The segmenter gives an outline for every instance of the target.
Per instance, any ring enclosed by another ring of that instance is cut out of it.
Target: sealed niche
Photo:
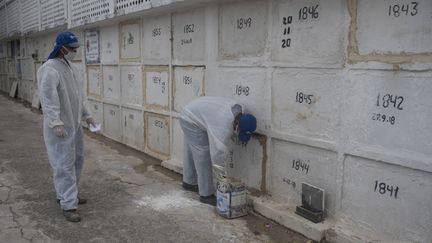
[[[306,2],[302,0],[278,0],[273,3],[273,37],[271,51],[271,56],[273,61],[291,66],[334,67],[341,67],[344,61],[348,31],[349,17],[345,0],[332,0],[324,1],[314,0]]]
[[[169,101],[169,68],[165,66],[144,66],[145,86],[145,104],[147,108],[157,108],[167,110],[169,109],[168,103]]]
[[[371,2],[363,1],[358,1],[357,12],[357,37],[358,47],[360,54],[368,54],[372,53],[387,54],[416,53],[428,53],[432,52],[432,47],[431,43],[432,35],[431,15],[432,5],[432,1],[428,0],[417,0],[415,1],[400,1],[396,2],[388,1],[375,1]]]
[[[174,69],[174,76],[173,104],[175,111],[180,112],[184,106],[194,99],[199,97],[203,95],[204,85],[205,67],[197,67],[189,66],[185,67],[177,66]]]
[[[262,55],[264,50],[267,37],[267,5],[266,1],[248,1],[247,4],[244,2],[231,3],[222,5],[220,9],[220,15],[219,19],[220,23],[219,28],[219,50],[221,58],[230,59],[237,59],[244,56],[252,56],[256,57]]]
[[[111,102],[118,103],[120,103],[120,77],[119,70],[118,66],[104,66],[102,67],[103,73],[103,92],[104,100]]]
[[[283,133],[297,135],[309,138],[319,139],[331,142],[335,142],[339,136],[340,130],[340,114],[341,112],[343,84],[341,77],[337,71],[327,70],[290,69],[289,71],[283,70],[279,70],[274,73],[272,83],[272,128],[276,131]]]
[[[251,113],[256,116],[258,129],[264,129],[269,122],[267,116],[262,112],[267,110],[266,105],[266,74],[264,70],[248,69],[225,69],[221,71],[220,78],[215,82],[206,82],[206,95],[215,96],[221,96],[233,98],[245,106],[245,112]]]
[[[279,203],[295,207],[302,205],[302,183],[306,183],[321,188],[326,192],[325,199],[326,217],[333,217],[335,212],[336,198],[336,193],[338,189],[336,180],[338,171],[337,153],[332,151],[326,150],[292,142],[273,139],[271,144],[272,148],[272,166],[268,167],[268,189],[273,198]]]
[[[432,130],[432,112],[430,108],[432,87],[430,83],[432,72],[416,72],[368,71],[366,76],[364,71],[353,71],[350,75],[350,80],[348,94],[349,99],[344,102],[343,110],[344,118],[342,122],[344,130],[350,141],[367,147],[384,148],[391,154],[404,154],[403,156],[408,157],[407,164],[419,156],[424,157],[425,161],[430,161],[432,142],[431,138]]]
[[[123,137],[123,143],[136,149],[140,150],[144,150],[144,119],[142,111],[138,110],[123,108],[122,111],[122,115]]]
[[[121,88],[121,96],[122,104],[126,105],[137,106],[141,107],[143,103],[142,75],[141,66],[120,66]]]
[[[353,224],[367,222],[367,226],[371,227],[375,232],[379,232],[381,236],[386,233],[390,238],[385,238],[390,242],[428,242],[432,237],[431,231],[429,230],[432,226],[430,204],[432,192],[432,178],[430,172],[421,171],[368,159],[355,156],[347,156],[344,163],[343,198],[342,196],[341,216],[349,220]],[[389,223],[383,224],[383,219],[386,219]]]
[[[198,9],[194,10],[180,13],[173,14],[173,51],[174,61],[182,63],[198,62],[202,62],[204,60],[205,42],[204,13],[204,9]]]
[[[120,142],[122,137],[121,115],[119,106],[116,106],[108,104],[103,104],[103,113],[104,121],[103,119],[104,127],[104,135],[112,139]]]
[[[145,144],[146,148],[144,151],[158,158],[163,159],[169,159],[170,155],[170,132],[169,117],[167,116],[157,114],[153,113],[145,112],[145,120],[146,128],[145,126],[146,136],[146,140]]]
[[[120,46],[120,59],[123,61],[139,61],[141,53],[141,43],[140,26],[139,22],[135,21],[133,22],[126,22],[120,24],[120,38],[119,42]]]
[[[109,26],[101,27],[100,31],[101,39],[101,62],[104,64],[109,64],[118,63],[119,55],[118,33],[118,25],[111,25]]]
[[[101,78],[100,67],[98,66],[87,66],[87,76],[88,96],[96,98],[101,98],[102,96],[102,87]]]
[[[170,60],[171,50],[171,19],[169,15],[167,16],[162,16],[154,18],[147,18],[143,20],[143,59],[144,63],[149,64],[163,64],[168,65]]]

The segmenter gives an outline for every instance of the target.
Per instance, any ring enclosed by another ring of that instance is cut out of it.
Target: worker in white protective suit
[[[199,192],[201,202],[215,206],[216,204],[215,189],[213,181],[212,166],[212,162],[220,166],[224,166],[228,152],[228,148],[231,137],[238,142],[246,144],[250,140],[251,135],[256,129],[256,119],[252,114],[242,114],[242,106],[232,99],[223,97],[212,97],[206,96],[195,99],[183,108],[181,115],[180,124],[184,133],[183,181],[182,185],[185,190]]]
[[[47,150],[49,161],[53,171],[53,176],[54,184],[57,196],[57,201],[61,206],[66,220],[73,222],[79,222],[81,218],[77,210],[77,205],[85,203],[86,200],[78,197],[78,184],[83,164],[83,134],[81,124],[82,121],[86,121],[91,127],[96,125],[83,103],[83,81],[72,61],[80,45],[76,36],[70,32],[60,32],[57,36],[54,48],[50,54],[47,61],[40,67],[37,73],[38,87],[40,100],[44,117],[43,128],[44,139]]]

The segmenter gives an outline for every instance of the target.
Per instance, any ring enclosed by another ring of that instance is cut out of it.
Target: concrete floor
[[[0,242],[220,242],[312,242],[306,238],[258,215],[252,214],[238,219],[228,220],[216,215],[214,207],[199,203],[197,194],[183,191],[181,187],[181,176],[162,168],[159,161],[144,154],[98,135],[86,133],[85,140],[85,150],[86,160],[80,186],[81,194],[88,199],[88,203],[79,207],[83,220],[79,223],[68,222],[63,218],[60,208],[56,205],[51,173],[42,136],[42,117],[39,112],[1,94],[0,99]]]

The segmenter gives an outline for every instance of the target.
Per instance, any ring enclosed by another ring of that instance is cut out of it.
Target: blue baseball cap
[[[245,143],[246,143],[250,140],[252,133],[256,130],[257,124],[256,117],[250,114],[244,114],[240,117],[239,124],[239,132],[238,136],[239,140]]]
[[[49,55],[48,59],[51,59],[56,57],[58,53],[58,52],[62,46],[66,46],[72,48],[78,48],[80,45],[78,41],[78,38],[71,32],[67,32],[59,32],[57,35],[54,47],[52,51]]]

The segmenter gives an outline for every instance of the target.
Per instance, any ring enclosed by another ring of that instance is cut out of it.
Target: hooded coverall
[[[78,201],[78,184],[83,164],[83,134],[81,126],[81,122],[91,117],[83,102],[83,81],[79,74],[78,69],[71,63],[59,58],[54,58],[46,61],[39,69],[37,75],[39,95],[44,116],[43,129],[44,139],[50,164],[53,170],[53,178],[57,196],[63,210],[77,209]],[[64,126],[66,133],[66,137],[59,137],[54,133],[53,128],[60,125]]]
[[[233,123],[236,115],[242,112],[242,108],[235,100],[224,97],[217,97],[205,96],[194,100],[183,108],[181,115],[180,124],[184,133],[184,149],[183,172],[183,181],[188,184],[193,185],[198,185],[199,193],[200,196],[209,196],[214,194],[215,190],[213,182],[212,166],[212,162],[222,166],[225,162],[228,150],[228,144],[233,133]]]

